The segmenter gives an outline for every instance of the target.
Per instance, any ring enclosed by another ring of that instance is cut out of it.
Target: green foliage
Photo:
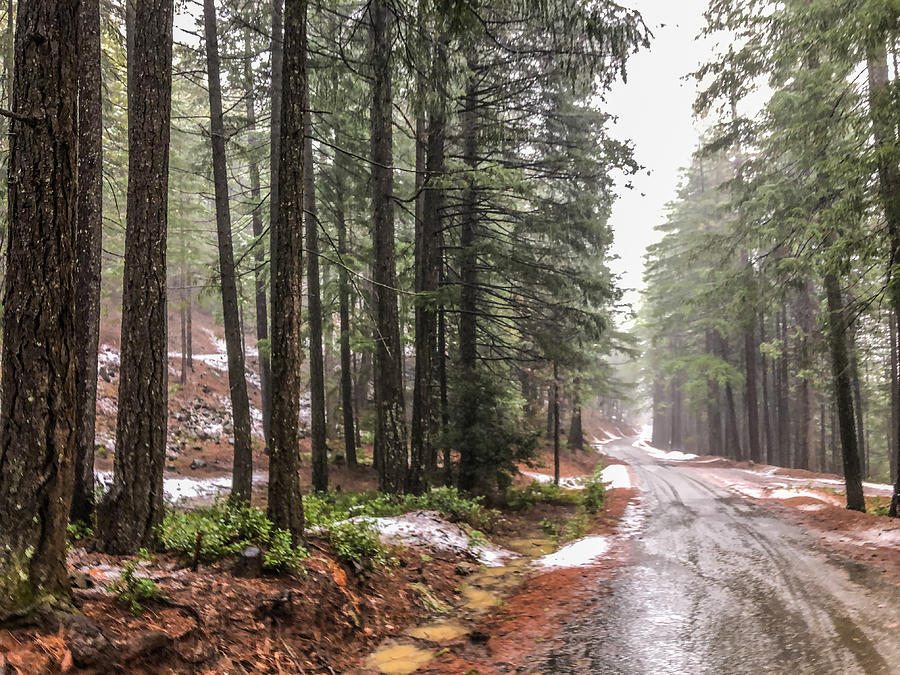
[[[602,508],[605,498],[605,486],[602,480],[602,465],[598,465],[589,477],[584,481],[584,488],[582,492],[582,502],[586,510],[590,513],[596,513]]]
[[[365,518],[351,520],[334,523],[330,526],[328,531],[329,541],[337,556],[341,560],[348,563],[355,563],[369,568],[386,564],[389,559],[389,550],[381,541],[377,530],[372,522]]]
[[[94,537],[94,531],[92,525],[84,522],[70,522],[67,526],[67,532],[69,540],[73,542]]]
[[[873,514],[880,516],[888,516],[891,503],[891,498],[883,498],[880,496],[876,496],[869,499],[868,507]]]
[[[516,510],[525,510],[538,503],[578,505],[581,501],[581,497],[577,492],[564,489],[552,483],[543,483],[535,481],[523,488],[510,488],[505,492],[506,502],[509,507]]]
[[[453,487],[437,487],[421,495],[391,495],[374,491],[359,493],[334,492],[313,494],[304,498],[304,508],[306,521],[309,527],[327,527],[331,524],[357,516],[374,517],[394,516],[417,510],[431,510],[440,512],[453,522],[461,522],[478,529],[491,531],[500,513],[484,506],[482,498],[469,498]]]
[[[518,462],[530,458],[536,448],[538,433],[528,430],[523,418],[524,402],[519,391],[508,380],[502,381],[485,369],[479,369],[473,377],[463,377],[460,372],[453,380],[453,394],[451,398],[451,426],[442,442],[454,448],[465,447],[469,458],[460,468],[460,485],[480,494],[505,491],[511,483],[511,477],[517,470]]]
[[[150,578],[137,576],[138,561],[133,560],[126,560],[123,566],[120,578],[109,585],[107,589],[120,600],[127,604],[134,617],[140,615],[143,609],[142,603],[160,597],[160,592],[156,583]]]
[[[590,513],[595,513],[586,509],[585,510],[579,509],[577,513],[570,517],[566,520],[562,530],[557,536],[558,541],[563,542],[578,539],[584,536],[588,530],[590,523]]]
[[[264,568],[272,570],[287,568],[298,569],[307,553],[303,547],[290,545],[290,534],[275,527],[262,511],[254,507],[234,504],[226,500],[218,500],[212,506],[191,511],[168,510],[159,529],[159,542],[162,549],[175,553],[188,560],[194,556],[198,536],[200,537],[199,560],[205,562],[213,562],[236,554],[251,545],[265,550]]]

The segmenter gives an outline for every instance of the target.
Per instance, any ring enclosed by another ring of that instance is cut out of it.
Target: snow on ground
[[[561,477],[559,484],[561,488],[579,490],[583,489],[583,477]],[[553,476],[542,474],[537,472],[525,471],[520,469],[521,474],[533,480],[543,484],[549,484],[554,482]]]
[[[206,478],[190,478],[186,477],[172,478],[164,478],[163,484],[164,498],[168,501],[178,505],[186,505],[212,501],[217,497],[230,491],[232,486],[232,476],[219,476]],[[114,474],[110,471],[99,471],[94,474],[98,481],[105,486],[111,486]],[[253,483],[265,483],[269,480],[266,472],[253,474]]]
[[[565,568],[584,567],[593,564],[609,550],[610,546],[607,536],[596,535],[583,538],[566,545],[554,552],[537,559],[534,564],[539,567],[555,569]]]
[[[515,553],[494,545],[477,543],[472,540],[468,532],[459,525],[444,520],[437,511],[415,511],[400,516],[373,518],[369,519],[379,531],[383,540],[388,543],[422,548],[438,552],[449,552],[466,555],[489,567],[501,567],[506,559],[518,557]]]
[[[608,484],[607,487],[611,489],[622,488],[629,489],[633,487],[628,470],[627,466],[619,464],[617,465],[611,465],[604,468],[601,473],[602,477],[602,482]]]
[[[805,508],[802,510],[818,510],[835,501],[818,492],[785,486],[755,486],[737,483],[732,483],[727,486],[733,490],[747,496],[754,498],[785,500],[799,497],[803,497],[822,502],[822,506],[812,505],[804,505],[812,508]]]
[[[613,441],[621,439],[623,437],[615,435],[611,433],[606,430],[601,429],[601,434],[606,437],[603,439],[599,439],[595,436],[591,442],[591,445],[595,447],[595,449],[600,449],[596,446],[603,446]]]
[[[101,344],[98,354],[98,368],[103,366],[112,367],[117,371],[120,366],[120,360],[119,351],[113,347],[107,344]]]
[[[671,461],[683,461],[696,459],[697,455],[689,453],[684,453],[680,451],[667,451],[661,450],[649,445],[646,441],[640,439],[631,444],[636,448],[643,450],[648,453],[651,457]]]

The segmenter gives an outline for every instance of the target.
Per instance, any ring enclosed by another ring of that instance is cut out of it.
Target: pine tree
[[[0,573],[0,622],[27,616],[46,606],[69,607],[69,583],[66,565],[66,529],[72,497],[76,443],[77,400],[75,370],[71,355],[76,352],[76,280],[77,164],[78,2],[73,0],[39,0],[18,5],[13,78],[11,152],[9,172],[9,239],[3,303],[2,390],[0,397]]]

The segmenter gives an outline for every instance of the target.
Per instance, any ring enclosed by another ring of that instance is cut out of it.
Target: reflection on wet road
[[[693,674],[786,673],[900,673],[900,588],[887,583],[866,566],[826,552],[799,528],[776,518],[746,500],[707,482],[691,467],[665,465],[632,446],[630,440],[609,444],[605,451],[630,463],[637,476],[647,517],[643,530],[635,535],[633,563],[621,572],[607,599],[573,621],[545,661],[523,667],[521,673],[686,673]]]

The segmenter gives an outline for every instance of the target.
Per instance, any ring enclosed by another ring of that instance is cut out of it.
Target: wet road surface
[[[824,550],[799,528],[773,516],[740,496],[707,482],[691,467],[666,465],[631,446],[632,439],[607,444],[605,451],[630,463],[638,481],[646,519],[632,542],[633,559],[613,583],[611,595],[572,622],[546,660],[520,669],[530,673],[686,673],[692,674],[792,673],[900,673],[900,588],[884,581],[874,569]]]

